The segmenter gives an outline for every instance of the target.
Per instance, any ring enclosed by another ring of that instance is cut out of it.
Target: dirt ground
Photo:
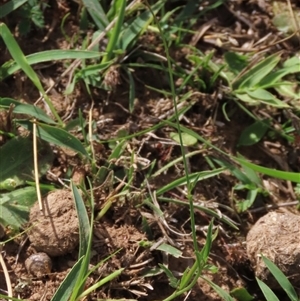
[[[180,237],[166,231],[183,253],[182,258],[164,257],[161,252],[141,248],[137,242],[149,240],[157,241],[166,236],[150,207],[140,206],[147,191],[138,189],[146,174],[145,170],[137,170],[132,184],[134,193],[116,201],[100,221],[95,221],[91,265],[94,265],[121,248],[119,252],[89,276],[86,286],[91,286],[94,282],[121,267],[126,267],[121,276],[94,292],[85,300],[114,299],[162,300],[174,291],[163,274],[143,278],[144,273],[160,263],[168,263],[169,269],[180,275],[186,268],[191,266],[194,258],[192,241],[189,236]],[[257,201],[255,207],[239,215],[233,209],[232,190],[237,180],[227,172],[218,176],[198,183],[193,191],[195,201],[217,204],[219,212],[233,220],[240,230],[234,230],[216,218],[215,223],[220,232],[213,244],[209,263],[218,267],[218,273],[206,271],[205,276],[228,292],[234,288],[244,286],[259,300],[263,300],[245,250],[245,236],[254,223],[268,211],[265,205],[275,205],[295,200],[295,195],[288,183],[264,177],[264,181],[272,188],[272,194]],[[222,82],[216,84],[213,91],[193,91],[197,100],[186,116],[187,120],[184,124],[225,151],[234,154],[240,153],[257,164],[282,170],[299,171],[299,157],[294,146],[280,138],[268,145],[262,143],[249,147],[236,147],[237,140],[244,128],[251,123],[251,119],[240,109],[229,103],[228,111],[234,110],[228,122],[222,113],[222,106],[227,100],[225,94],[221,95]],[[115,137],[121,127],[135,133],[156,123],[157,118],[169,111],[173,106],[171,100],[146,87],[166,88],[168,84],[159,71],[137,68],[134,73],[136,84],[136,101],[133,113],[128,112],[128,84],[121,72],[113,93],[98,89],[91,90],[94,103],[93,118],[99,125],[95,132],[101,141]],[[37,277],[30,276],[25,267],[25,260],[36,251],[25,234],[4,245],[5,259],[14,289],[23,300],[50,300],[54,293],[77,259],[78,251],[77,247],[66,255],[52,258],[53,267],[51,273]],[[241,45],[247,42],[246,32],[252,31],[251,38],[255,43],[271,32],[270,42],[276,39],[278,32],[271,22],[270,1],[233,1],[210,12],[207,17],[196,25],[195,31],[200,30],[204,22],[216,18],[208,32],[211,36],[225,31]],[[60,20],[66,13],[71,12],[65,23],[66,34],[71,37],[78,31],[78,3],[71,1],[49,1],[49,6],[44,13],[46,26],[43,30],[34,28],[25,37],[18,34],[17,20],[12,18],[4,20],[14,32],[21,47],[25,54],[52,49],[67,49],[77,46],[66,41],[60,29]],[[50,93],[50,98],[61,116],[77,117],[78,108],[82,110],[86,119],[91,105],[90,97],[81,82],[71,95],[65,96],[63,92],[68,81],[66,76]],[[65,178],[71,167],[73,180],[78,181],[91,174],[91,167],[86,165],[76,153],[55,146],[55,158],[51,171],[56,177]],[[32,105],[38,98],[38,92],[24,74],[18,73],[0,83],[0,97],[10,97]],[[181,155],[178,146],[162,145],[152,137],[143,146],[139,155],[150,161],[156,160],[159,167]],[[188,207],[160,201],[160,207],[172,228],[186,234],[190,234],[189,213]],[[221,299],[201,277],[188,295],[182,296],[176,300],[191,300],[216,301]],[[61,62],[34,66],[45,86],[49,86],[67,67]],[[215,57],[221,60],[226,48],[215,43],[216,38],[209,39],[190,35],[190,42],[205,53],[215,49]],[[196,220],[199,249],[204,245],[205,231],[211,217],[202,211],[196,210]],[[149,184],[155,191],[184,172],[180,165],[177,170],[172,168]],[[190,161],[192,172],[210,169],[204,155],[210,155],[212,150],[205,149]],[[97,214],[104,203],[107,195],[113,188],[95,184],[94,194]],[[297,42],[288,40],[269,48],[269,54],[282,50],[287,57],[298,47]],[[94,145],[98,167],[106,162],[110,153],[109,146],[95,142]],[[186,64],[187,49],[170,49],[172,56],[182,65]],[[143,36],[140,42],[147,50],[148,44],[160,46],[161,42],[155,36]],[[10,59],[9,54],[0,43],[0,65]],[[146,234],[143,224],[143,218],[150,220],[152,238]],[[132,138],[131,147],[136,149],[142,142],[143,135]],[[4,276],[0,272],[0,289],[3,294],[6,289]],[[125,165],[121,160],[114,170],[121,173]],[[294,207],[278,208],[299,214]],[[243,199],[245,192],[235,193],[235,199]],[[290,164],[291,154],[296,154],[296,163]],[[178,190],[171,192],[179,199],[183,197]],[[58,184],[57,178],[48,176],[47,180]],[[156,135],[164,137],[165,133],[161,130]],[[300,5],[295,0],[293,5]],[[6,143],[3,137],[1,144]],[[283,294],[280,300],[285,300]]]

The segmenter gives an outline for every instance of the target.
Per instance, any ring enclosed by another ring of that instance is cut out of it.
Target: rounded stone
[[[269,271],[265,265],[261,257],[261,254],[269,259],[278,266],[278,267],[288,278],[293,285],[299,285],[300,273],[300,216],[287,212],[270,212],[259,219],[251,229],[246,237],[247,247],[247,253],[255,272],[256,277],[265,282],[271,289],[278,289],[281,287]]]
[[[72,193],[67,190],[57,190],[49,193],[43,200],[43,211],[40,211],[38,202],[36,202],[30,211],[30,220],[31,228],[28,233],[29,239],[36,250],[40,252],[44,252],[51,256],[59,256],[67,254],[74,250],[79,242],[79,232],[77,215],[74,204]]]

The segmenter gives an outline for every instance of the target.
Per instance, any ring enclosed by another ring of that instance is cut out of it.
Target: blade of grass
[[[296,183],[300,183],[300,173],[287,172],[283,171],[279,171],[277,170],[264,167],[251,163],[248,161],[244,159],[238,158],[234,158],[234,160],[235,160],[241,164],[249,167],[255,171],[262,173],[266,175],[280,179],[291,181]]]
[[[74,199],[76,209],[79,223],[79,239],[80,244],[79,251],[79,258],[83,257],[82,263],[76,283],[73,290],[70,300],[77,300],[78,296],[83,292],[85,283],[87,277],[90,260],[91,254],[92,241],[93,233],[93,227],[92,227],[94,220],[94,206],[93,193],[91,196],[91,222],[89,219],[85,206],[84,202],[79,191],[72,181],[71,183],[71,187]],[[90,186],[92,184],[89,182]]]
[[[46,51],[30,54],[25,57],[29,65],[32,65],[40,63],[60,60],[71,59],[95,59],[99,58],[105,54],[103,53],[94,51],[82,50],[48,50]],[[2,80],[16,72],[20,70],[21,66],[15,61],[10,61],[3,64],[0,68],[0,80]]]
[[[106,283],[110,282],[111,281],[117,277],[121,275],[121,274],[124,270],[124,268],[120,268],[120,269],[113,272],[109,275],[99,281],[90,287],[80,295],[78,297],[76,300],[82,300],[82,298],[88,295],[93,291],[102,286]]]
[[[13,112],[16,113],[28,115],[50,124],[57,124],[41,109],[33,105],[20,103],[20,102],[10,98],[0,98],[0,107],[3,107],[9,109],[12,104],[14,107]]]
[[[223,300],[228,301],[235,301],[235,299],[234,299],[224,290],[213,282],[207,278],[205,277],[200,277],[203,279],[217,292],[219,296],[221,296]]]
[[[89,157],[88,153],[87,152],[79,140],[74,136],[70,134],[66,131],[55,127],[44,124],[38,123],[37,132],[39,137],[44,140],[51,143],[61,146],[70,148],[82,154],[87,157]]]
[[[4,23],[0,23],[0,34],[2,37],[10,53],[13,58],[19,65],[23,71],[29,78],[32,81],[39,91],[43,96],[53,115],[61,126],[65,125],[57,113],[52,103],[46,94],[39,79],[37,75],[32,68],[28,63],[21,49],[13,36],[8,28]]]
[[[275,278],[278,282],[282,288],[287,294],[289,297],[291,301],[299,301],[297,294],[294,288],[288,279],[283,273],[274,263],[264,256],[262,256],[262,258],[265,264]]]
[[[21,6],[29,0],[12,0],[0,6],[0,19],[4,17]]]
[[[69,299],[76,284],[79,276],[82,264],[82,262],[84,258],[82,256],[75,264],[72,268],[59,287],[52,298],[51,301],[69,301]]]
[[[126,5],[126,1],[122,1],[120,4],[120,7],[117,8],[118,12],[118,18],[111,32],[110,38],[107,46],[106,51],[107,54],[103,57],[102,62],[103,63],[104,63],[110,60],[113,56],[113,52],[115,49],[116,44],[120,35],[121,29],[123,25],[124,16],[125,16]]]
[[[99,0],[82,0],[83,3],[85,7],[88,11],[93,20],[99,29],[103,31],[105,28],[109,23],[105,12],[102,7]],[[127,1],[122,1],[125,2]]]
[[[147,10],[142,13],[137,17],[134,20],[122,33],[119,37],[117,45],[124,51],[128,48],[128,46],[142,34],[146,29],[153,19],[153,15],[152,14],[156,15],[164,4],[164,3],[160,1],[153,5],[151,9],[152,11]]]
[[[195,181],[199,181],[213,177],[215,177],[227,169],[223,167],[210,171],[205,171],[188,174],[187,175],[177,179],[170,183],[157,190],[157,196],[161,195],[170,190],[177,187],[194,183]]]
[[[261,281],[257,278],[256,277],[257,282],[267,301],[280,301],[270,288],[263,282]]]

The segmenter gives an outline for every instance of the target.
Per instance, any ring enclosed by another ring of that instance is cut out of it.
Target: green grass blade
[[[261,290],[267,301],[280,301],[270,288],[263,282],[261,281],[257,278],[256,279]]]
[[[228,225],[234,229],[238,230],[239,229],[234,222],[225,216],[220,216],[218,212],[216,212],[209,208],[204,205],[205,206],[198,205],[196,202],[194,205],[194,208],[200,211],[202,211],[211,216],[215,218],[220,220]],[[178,204],[182,206],[188,206],[188,204],[184,201],[180,201],[180,200],[163,197],[157,197],[158,201],[163,202],[168,202]],[[145,204],[151,206],[151,204],[148,200],[144,200]]]
[[[9,109],[10,105],[14,105],[14,107],[13,112],[16,113],[28,115],[37,119],[45,122],[51,124],[57,124],[41,109],[33,105],[20,103],[20,102],[10,98],[0,98],[0,107],[3,107]]]
[[[279,171],[277,170],[264,167],[251,163],[248,161],[244,159],[238,158],[233,158],[241,164],[246,166],[256,171],[272,177],[290,181],[297,183],[300,183],[300,173],[287,172],[283,171]]]
[[[85,255],[86,255],[88,248],[89,243],[89,239],[91,235],[91,228],[88,215],[85,206],[84,202],[81,196],[79,191],[72,181],[71,183],[71,187],[75,203],[77,213],[79,222],[79,232],[80,240],[79,254],[78,256],[79,258]]]
[[[110,38],[106,49],[107,55],[104,56],[102,62],[103,63],[104,63],[110,60],[113,56],[113,52],[115,49],[117,42],[119,38],[124,19],[126,6],[126,1],[124,0],[120,2],[120,7],[118,7],[118,17],[115,25],[113,29],[112,30]]]
[[[21,6],[29,0],[12,0],[0,6],[0,19],[4,17]]]
[[[88,11],[93,20],[98,28],[103,31],[107,26],[109,24],[109,20],[107,18],[106,14],[101,5],[101,1],[95,0],[82,0],[83,3],[85,7]]]
[[[92,229],[91,225],[93,222],[93,215],[92,213],[91,224],[90,223],[88,215],[85,206],[84,202],[79,191],[72,181],[71,183],[71,187],[74,198],[77,213],[79,224],[79,235],[80,239],[79,240],[80,244],[79,251],[79,258],[83,257],[83,261],[80,270],[79,275],[70,300],[76,300],[78,296],[82,293],[87,276],[90,261],[92,238]]]
[[[120,268],[120,269],[113,272],[111,274],[104,278],[99,281],[90,287],[79,296],[78,297],[76,300],[82,300],[83,297],[88,295],[93,291],[102,286],[106,283],[110,282],[111,281],[115,278],[121,275],[124,270],[124,268]]]
[[[49,50],[45,51],[31,54],[25,57],[29,65],[33,65],[35,64],[53,61],[63,60],[70,59],[95,59],[99,58],[105,54],[96,51],[80,50]],[[13,61],[9,61],[4,64],[0,67],[0,80],[2,80],[16,72],[20,70],[21,66],[17,62]]]
[[[211,171],[206,171],[198,172],[187,175],[189,178],[189,182],[192,183],[196,181],[200,181],[206,179],[207,179],[218,175],[227,169],[222,167]],[[187,185],[187,181],[186,176],[177,179],[172,182],[169,183],[163,187],[157,190],[157,196],[161,195],[166,192],[172,189],[183,185]]]
[[[289,74],[298,73],[300,72],[300,58],[298,64],[291,66],[286,67],[276,71],[269,74],[259,83],[260,87],[265,88],[269,87],[275,84],[283,77]]]
[[[235,301],[227,292],[213,282],[209,280],[209,279],[205,277],[200,277],[203,279],[217,292],[219,296],[223,298],[223,300],[228,301]]]
[[[83,259],[83,257],[78,260],[69,273],[63,281],[56,292],[55,293],[51,300],[52,301],[69,301],[69,299],[76,284],[80,272]]]
[[[143,33],[146,29],[148,25],[152,22],[154,17],[153,14],[156,15],[164,4],[163,2],[159,1],[159,2],[152,6],[152,11],[151,13],[148,9],[142,13],[132,21],[132,22],[122,33],[118,41],[118,47],[123,50],[125,51],[131,43],[139,37],[139,35]]]
[[[40,81],[37,75],[32,68],[28,63],[21,49],[13,36],[8,28],[4,23],[0,23],[0,34],[2,37],[11,55],[15,61],[16,61],[23,71],[29,78],[32,81],[39,91],[43,96],[52,113],[55,117],[61,126],[63,123],[61,119],[57,113],[53,105],[50,100],[46,94]]]
[[[0,33],[11,55],[25,73],[28,76],[38,89],[39,91],[43,91],[43,88],[40,81],[38,77],[34,71],[28,63],[25,57],[18,44],[6,25],[2,22],[0,25]]]
[[[129,79],[129,109],[130,113],[132,113],[134,109],[135,91],[135,82],[131,72],[127,67],[125,70]]]
[[[278,267],[271,261],[267,258],[263,256],[262,257],[262,258],[265,264],[269,270],[278,282],[282,288],[287,294],[289,297],[291,301],[299,301],[297,294],[294,288],[288,279]]]

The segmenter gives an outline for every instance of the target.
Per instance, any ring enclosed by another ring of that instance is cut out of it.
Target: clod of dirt
[[[262,254],[276,264],[279,268],[289,279],[294,286],[299,285],[300,267],[300,216],[286,212],[271,212],[259,219],[249,232],[246,239],[247,243],[247,253],[255,271],[256,276],[267,284],[271,289],[279,289],[280,287],[278,283],[266,267],[260,255]]]
[[[40,277],[48,274],[51,273],[52,266],[52,262],[50,257],[45,253],[44,252],[40,252],[40,253],[33,254],[28,258],[27,258],[25,262],[25,266],[28,272],[34,276]]]
[[[57,190],[49,193],[43,200],[44,208],[42,213],[37,202],[30,210],[30,223],[32,227],[28,233],[29,238],[33,246],[37,251],[44,252],[51,256],[59,256],[64,255],[72,251],[78,245],[79,239],[79,235],[78,220],[71,192],[66,190]]]

